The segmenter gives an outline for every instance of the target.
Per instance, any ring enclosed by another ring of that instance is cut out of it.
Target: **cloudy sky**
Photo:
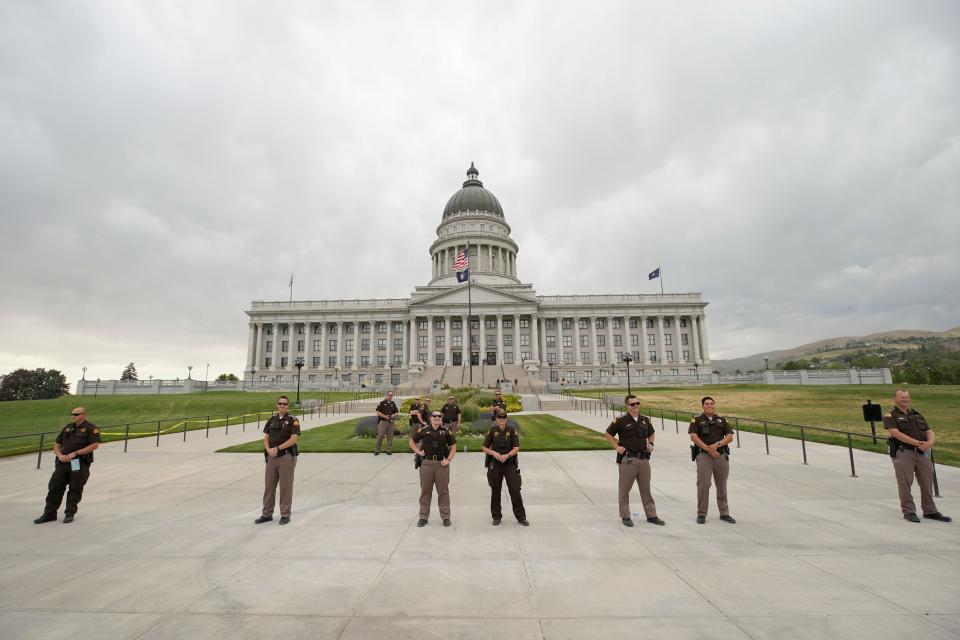
[[[645,274],[662,264],[667,291],[701,291],[707,300],[712,356],[723,359],[833,336],[903,328],[942,330],[960,324],[960,3],[930,1],[678,2],[75,2],[4,1],[0,6],[0,368],[56,367],[75,380],[85,364],[88,377],[114,378],[133,360],[143,377],[185,377],[186,370],[241,373],[245,361],[248,304],[253,299],[286,299],[291,271],[297,299],[403,297],[430,278],[428,250],[448,196],[459,188],[470,160],[501,202],[520,248],[518,271],[540,294],[657,292]]]

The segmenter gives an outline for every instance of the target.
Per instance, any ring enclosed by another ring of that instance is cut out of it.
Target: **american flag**
[[[468,255],[465,249],[458,254],[454,263],[454,271],[456,272],[464,270],[469,268],[469,262]]]

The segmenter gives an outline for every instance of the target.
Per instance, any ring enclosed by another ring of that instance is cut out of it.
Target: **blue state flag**
[[[660,277],[660,266],[653,271],[648,274],[648,280],[650,280],[655,279]]]
[[[465,269],[456,273],[457,283],[461,283],[465,282],[469,280],[469,269]]]

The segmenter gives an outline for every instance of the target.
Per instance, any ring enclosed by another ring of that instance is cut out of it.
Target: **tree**
[[[0,401],[15,400],[50,399],[69,394],[69,388],[65,376],[59,370],[38,368],[34,370],[18,369],[0,378]]]
[[[228,381],[235,382],[240,380],[236,375],[231,373],[229,374],[224,373],[219,375],[216,379],[217,382],[223,382]]]
[[[131,382],[138,381],[138,375],[137,371],[133,362],[130,362],[123,371],[120,377],[120,382]]]

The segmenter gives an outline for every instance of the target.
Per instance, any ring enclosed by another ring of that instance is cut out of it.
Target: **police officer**
[[[729,444],[733,439],[733,431],[724,417],[716,415],[716,404],[712,397],[707,396],[701,399],[702,412],[699,416],[692,418],[688,431],[693,444],[691,447],[697,470],[697,524],[705,524],[712,477],[716,483],[716,497],[721,520],[732,524],[736,522],[734,518],[730,516],[727,498],[727,481],[729,473]]]
[[[501,497],[503,480],[506,481],[514,514],[520,524],[529,527],[521,495],[521,478],[518,463],[519,443],[519,435],[515,428],[507,425],[507,413],[499,409],[495,415],[495,424],[487,434],[482,447],[483,452],[487,455],[487,476],[491,491],[491,505],[492,523],[495,527],[500,524],[502,519]]]
[[[927,453],[931,450],[935,442],[935,434],[921,414],[910,407],[911,403],[909,392],[899,388],[895,393],[894,400],[895,407],[884,415],[884,425],[890,436],[891,450],[902,510],[904,519],[919,524],[911,489],[915,475],[920,488],[922,513],[924,518],[950,523],[951,518],[942,514],[938,511],[933,499],[933,464]]]
[[[491,422],[495,422],[497,412],[501,409],[506,412],[506,404],[502,397],[501,390],[497,389],[495,392],[495,399],[491,403],[490,409],[491,413]]]
[[[264,428],[265,484],[262,515],[255,520],[255,525],[271,521],[275,506],[276,491],[278,482],[280,487],[280,526],[290,522],[295,467],[298,453],[297,442],[300,432],[300,423],[297,417],[287,414],[289,401],[286,396],[280,395],[277,400],[277,413],[268,420]]]
[[[606,438],[616,450],[619,469],[619,511],[623,524],[628,527],[634,526],[629,507],[629,493],[634,483],[638,485],[647,522],[658,525],[666,524],[657,515],[655,504],[650,488],[651,471],[650,456],[654,449],[655,431],[649,418],[639,414],[640,402],[636,395],[626,395],[627,413],[612,422],[604,434]]]
[[[58,510],[68,487],[63,522],[68,523],[73,521],[82,497],[84,487],[90,475],[90,467],[93,461],[93,452],[98,448],[101,441],[100,431],[97,426],[87,421],[85,407],[76,407],[71,413],[71,422],[63,428],[57,436],[53,449],[56,458],[52,475],[48,484],[48,493],[42,515],[34,520],[35,525],[56,520]]]
[[[450,395],[446,404],[441,409],[443,417],[442,420],[444,426],[456,435],[459,431],[461,420],[461,411],[459,407],[455,402],[455,397]]]
[[[410,427],[409,431],[411,436],[417,429],[426,425],[421,414],[422,409],[421,398],[416,396],[410,406],[408,414],[410,422]]]
[[[393,399],[393,391],[388,391],[385,399],[378,404],[376,408],[376,413],[379,419],[377,436],[374,455],[379,455],[383,438],[386,436],[387,440],[387,455],[392,455],[392,448],[395,426],[395,418],[399,414],[399,410]]]
[[[434,411],[429,414],[429,425],[418,429],[411,435],[409,445],[416,455],[421,457],[419,471],[421,490],[419,502],[419,514],[418,527],[426,526],[429,518],[433,487],[437,489],[439,511],[445,528],[451,525],[451,514],[449,492],[450,463],[456,453],[456,439],[453,433],[442,424],[442,412]]]

